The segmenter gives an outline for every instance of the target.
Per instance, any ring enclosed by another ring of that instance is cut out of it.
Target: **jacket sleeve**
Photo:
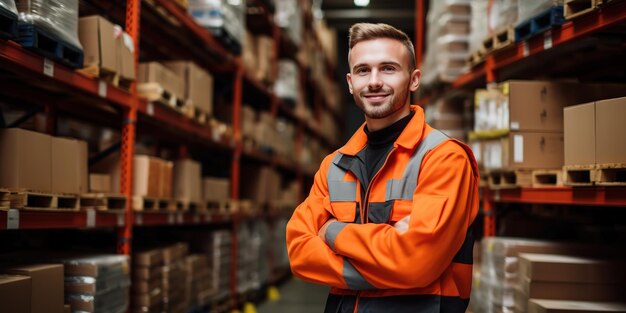
[[[464,242],[468,228],[477,214],[478,206],[478,177],[468,156],[461,146],[454,142],[448,141],[426,155],[419,175],[417,187],[414,192],[409,227],[405,233],[401,234],[388,224],[345,224],[338,222],[330,224],[335,234],[334,243],[330,244],[338,254],[347,257],[363,279],[378,289],[404,289],[425,287],[435,281],[451,263],[454,257]]]
[[[295,276],[307,281],[339,288],[348,289],[342,275],[344,257],[338,255],[331,250],[322,239],[318,237],[318,231],[332,215],[324,207],[324,198],[328,198],[328,191],[325,173],[328,171],[329,163],[332,159],[332,155],[324,160],[314,178],[314,183],[309,195],[304,202],[297,207],[287,225],[286,236],[288,252],[291,269]]]

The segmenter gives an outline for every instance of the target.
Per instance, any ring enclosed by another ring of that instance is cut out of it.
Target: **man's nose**
[[[377,70],[372,70],[368,84],[368,88],[371,90],[377,90],[381,88],[382,88],[383,84],[382,80],[380,79],[380,75]]]

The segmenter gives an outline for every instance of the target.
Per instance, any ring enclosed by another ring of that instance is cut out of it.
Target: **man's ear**
[[[353,94],[353,90],[351,78],[351,74],[349,73],[346,74],[346,79],[349,89],[350,94]]]
[[[410,90],[411,92],[415,92],[418,88],[420,83],[421,73],[422,72],[418,69],[416,69],[411,73],[410,82]]]

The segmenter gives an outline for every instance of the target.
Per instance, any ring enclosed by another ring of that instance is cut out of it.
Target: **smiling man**
[[[350,28],[349,55],[350,72],[346,76],[350,91],[358,107],[364,112],[366,122],[343,147],[325,158],[314,178],[314,184],[307,199],[297,207],[287,226],[287,245],[293,274],[307,281],[332,286],[324,312],[361,313],[377,312],[394,313],[437,312],[466,312],[471,288],[473,235],[471,226],[478,211],[478,169],[470,149],[464,144],[452,139],[425,123],[423,109],[409,104],[410,93],[419,87],[420,71],[416,69],[414,48],[406,34],[389,25],[358,23]]]

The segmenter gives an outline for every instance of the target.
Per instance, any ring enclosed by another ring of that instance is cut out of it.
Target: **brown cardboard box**
[[[96,66],[109,72],[115,73],[119,73],[119,54],[116,47],[117,46],[116,39],[117,35],[113,24],[104,18],[99,16],[88,16],[79,19],[79,39],[83,47],[84,55],[84,67]]]
[[[562,313],[601,312],[622,313],[626,313],[626,303],[606,302],[571,301],[561,300],[530,299],[528,305],[528,313]]]
[[[161,177],[160,173],[161,167],[158,159],[149,156],[141,155],[137,155],[134,157],[133,182],[133,194],[137,196],[159,197],[161,190]]]
[[[122,77],[129,80],[134,80],[137,78],[135,70],[135,56],[134,52],[135,48],[132,38],[125,31],[118,40],[118,44],[120,56],[119,58],[120,62],[120,72]]]
[[[594,301],[618,301],[623,300],[624,285],[608,284],[574,283],[564,282],[551,282],[535,281],[525,278],[520,281],[521,287],[524,293],[528,298],[545,299],[575,300]]]
[[[89,176],[89,180],[90,192],[101,193],[110,193],[111,191],[111,176],[107,174],[90,174]]]
[[[584,165],[596,163],[596,124],[595,111],[596,107],[594,102],[568,107],[564,109],[564,165]]]
[[[141,83],[157,83],[168,92],[174,94],[178,99],[183,99],[185,94],[185,82],[184,77],[173,72],[161,64],[156,62],[150,62],[148,63],[141,63],[139,67],[139,72],[138,81]]]
[[[519,273],[520,277],[525,277],[535,281],[561,282],[584,283],[611,283],[616,284],[626,281],[626,264],[621,262],[582,257],[563,255],[519,253]]]
[[[67,304],[65,304],[64,307],[64,313],[71,313],[71,305]]]
[[[596,102],[596,120],[595,124],[596,128],[596,161],[598,164],[613,163],[626,163],[626,123],[624,123],[624,116],[626,116],[626,97],[600,101]]]
[[[561,168],[563,164],[563,133],[512,132],[509,135],[500,139],[489,140],[483,141],[483,153],[482,157],[485,168],[490,169],[542,169]]]
[[[64,309],[64,273],[62,264],[43,264],[41,265],[29,265],[9,267],[2,269],[2,272],[9,274],[27,276],[31,278],[31,313],[62,313]]]
[[[47,192],[52,191],[52,186],[51,137],[45,134],[38,133],[15,128],[0,130],[0,173],[0,186],[11,188],[22,188]]]
[[[73,139],[69,139],[56,137],[52,137],[51,145],[52,185],[52,192],[63,193],[76,194],[80,193],[81,178],[78,165],[80,162],[80,148],[79,141]],[[88,165],[84,164],[85,168]]]
[[[202,181],[202,171],[200,163],[189,159],[184,160],[179,160],[174,163],[174,198],[181,201],[202,202],[202,197],[201,189]]]
[[[230,199],[230,179],[226,178],[205,177],[203,180],[203,197],[204,201],[225,201]]]
[[[185,92],[183,95],[187,102],[207,113],[212,113],[213,101],[213,77],[206,71],[192,62],[186,61],[177,61],[173,62],[167,62],[163,64],[178,76],[183,77],[185,81]]]
[[[88,142],[79,140],[77,141],[79,153],[79,157],[77,165],[78,169],[80,183],[79,188],[79,193],[85,193],[89,192],[89,177],[88,162],[89,158],[88,147]]]
[[[138,265],[150,267],[154,266],[163,265],[163,254],[162,249],[156,249],[140,252],[138,252],[133,255],[133,261],[134,265]]]
[[[624,85],[616,84],[588,84],[565,82],[541,81],[517,81],[513,80],[500,84],[500,88],[507,99],[510,113],[510,129],[524,131],[546,131],[563,132],[563,107],[603,99],[622,96],[626,96],[626,89]]]
[[[0,275],[0,301],[3,311],[14,313],[31,313],[31,292],[32,288],[31,283],[31,278],[26,276],[4,275]]]
[[[168,199],[172,198],[173,174],[173,169],[174,165],[173,162],[162,160],[160,160],[160,165],[161,169],[160,172],[161,176],[160,181],[161,181],[160,185],[161,185],[160,197],[166,198]]]

